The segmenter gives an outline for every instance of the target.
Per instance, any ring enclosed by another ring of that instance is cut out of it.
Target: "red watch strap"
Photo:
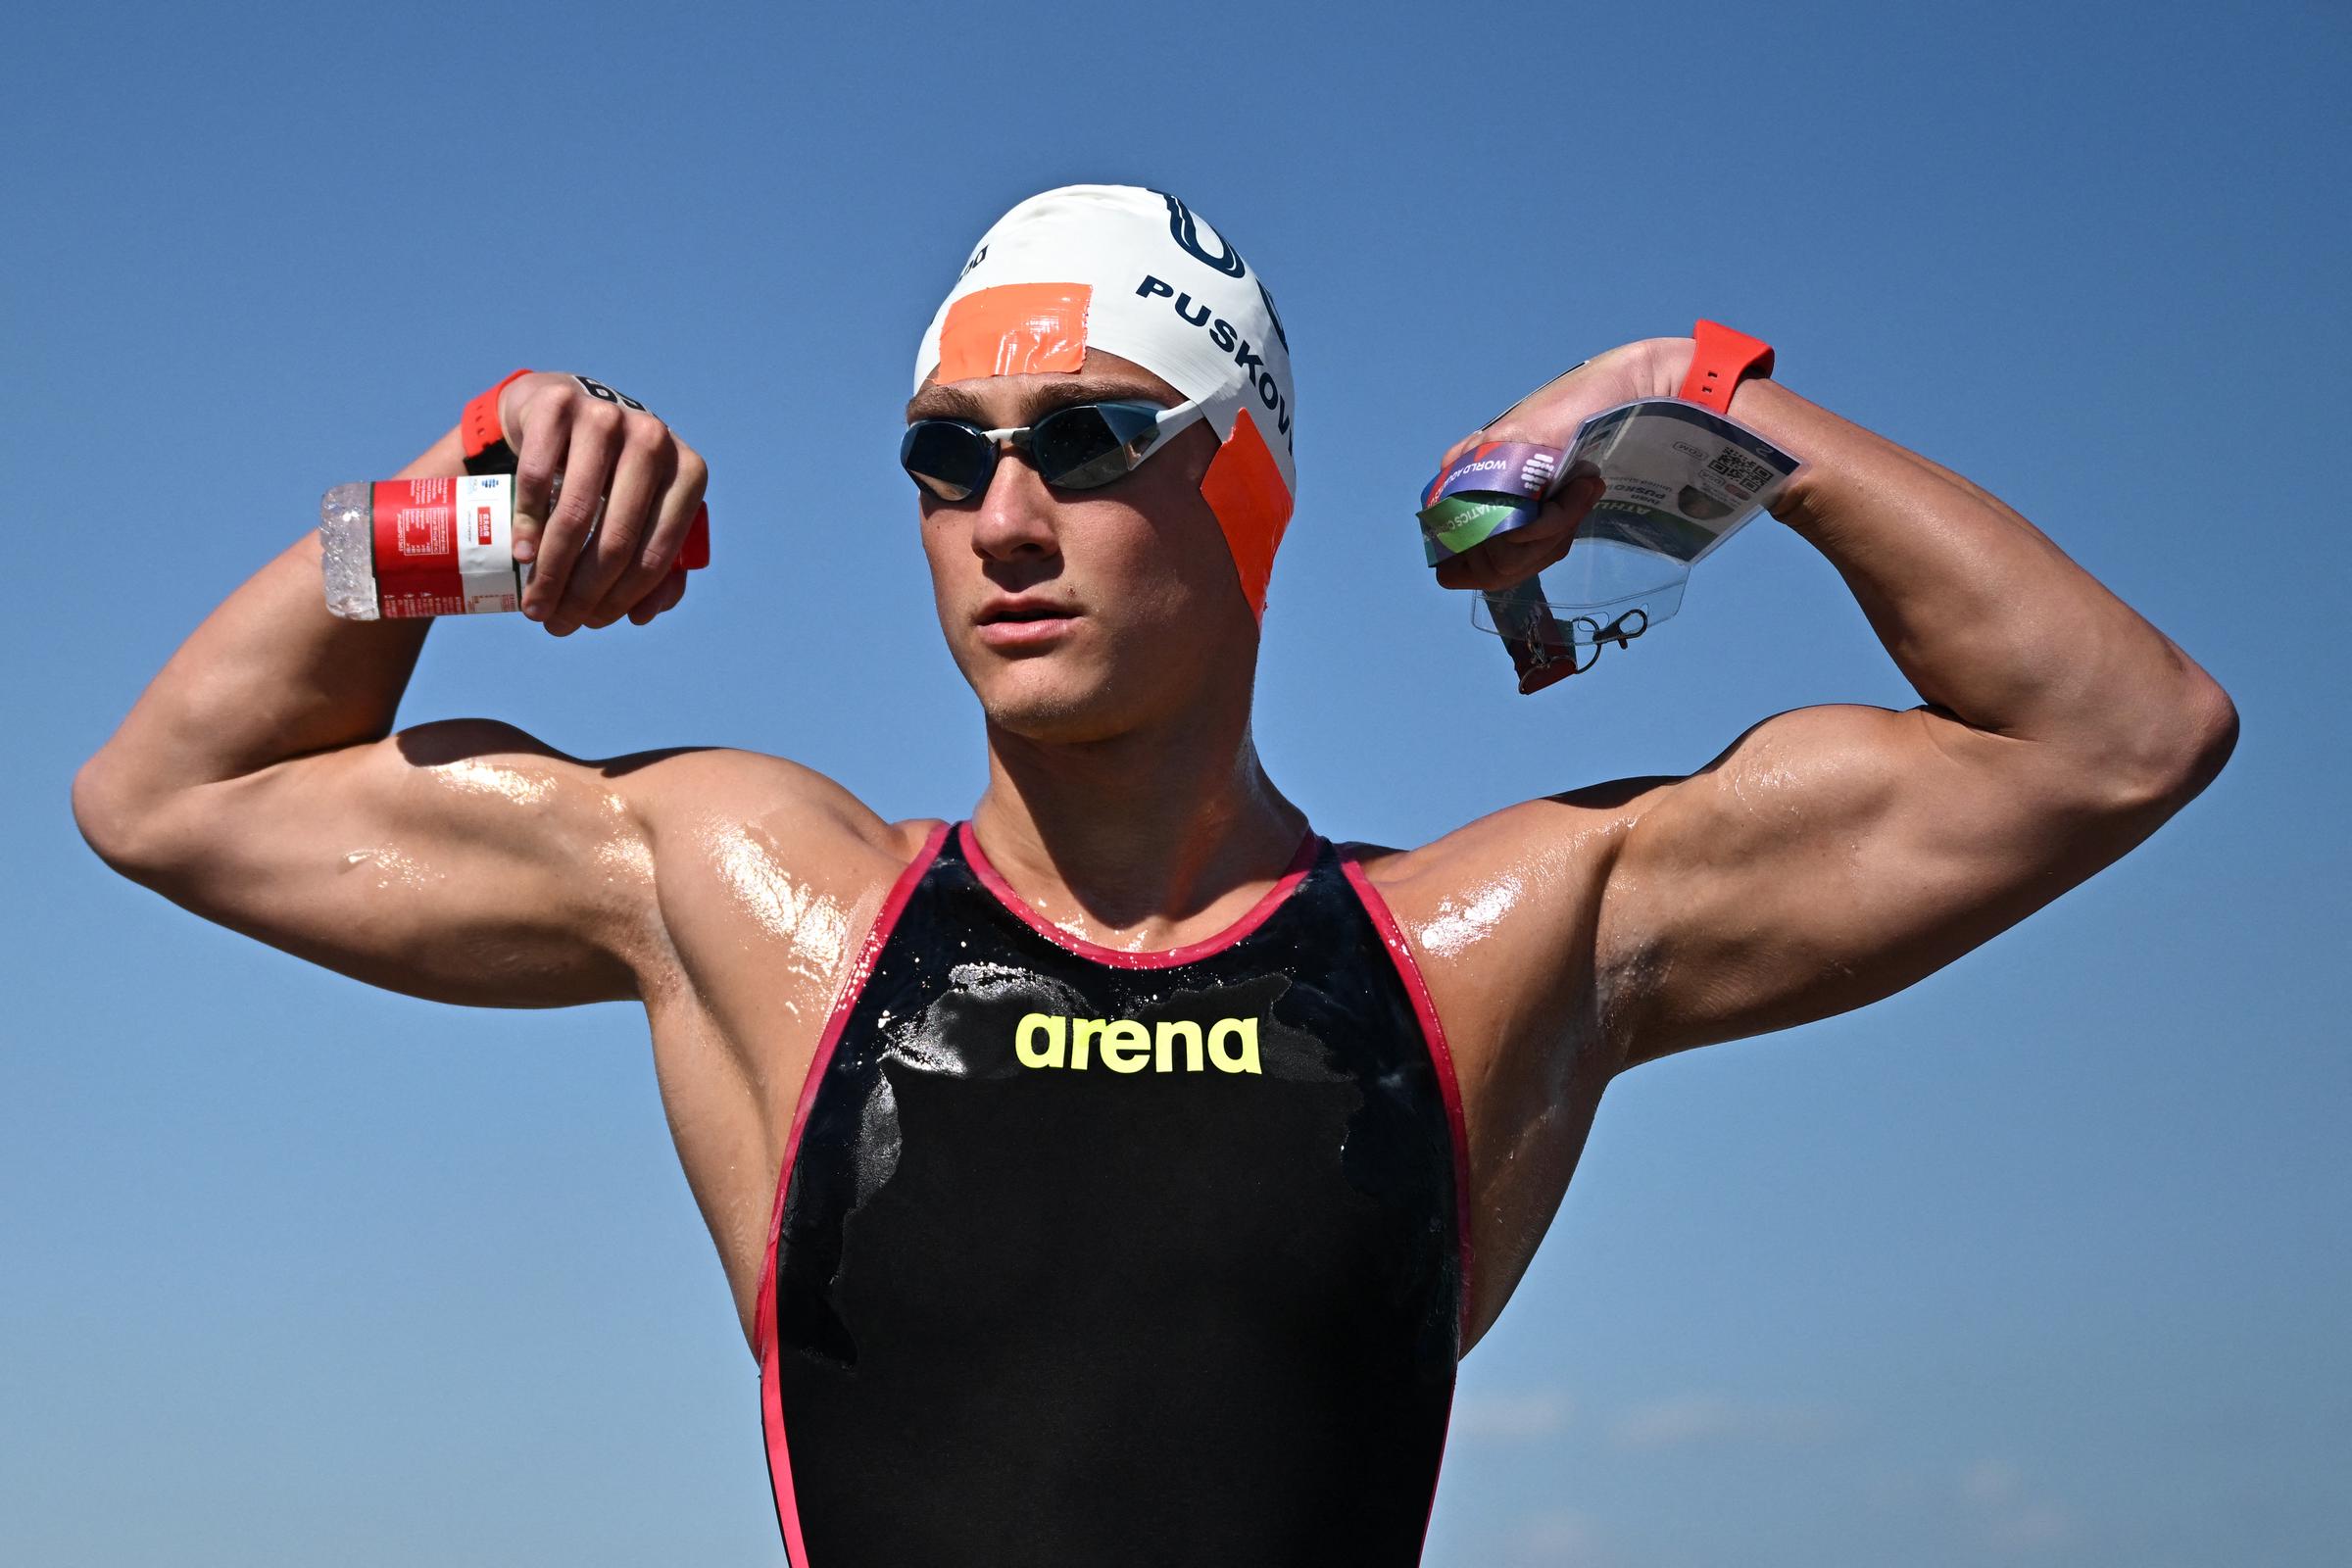
[[[1695,353],[1677,396],[1728,416],[1731,400],[1740,381],[1749,375],[1770,378],[1775,355],[1770,345],[1716,322],[1700,318],[1694,326]]]
[[[525,368],[514,371],[466,404],[461,418],[460,429],[465,458],[478,458],[489,447],[505,444],[505,435],[499,411],[500,397],[506,387],[514,381],[532,372]]]

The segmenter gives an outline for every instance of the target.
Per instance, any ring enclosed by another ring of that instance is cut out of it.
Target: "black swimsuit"
[[[939,829],[891,892],[815,1054],[785,1154],[756,1320],[768,1457],[780,1523],[793,1568],[1102,1568],[1105,1565],[1411,1565],[1419,1559],[1445,1444],[1467,1283],[1462,1132],[1451,1066],[1420,978],[1384,906],[1353,863],[1311,836],[1288,876],[1222,936],[1170,952],[1123,954],[1046,926],[989,867],[968,828]]]

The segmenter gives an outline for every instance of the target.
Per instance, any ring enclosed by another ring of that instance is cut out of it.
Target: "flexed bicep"
[[[638,800],[646,770],[674,752],[590,762],[567,757],[513,726],[479,718],[419,725],[378,741],[288,760],[237,777],[179,791],[158,811],[122,868],[193,911],[308,959],[380,986],[440,1001],[480,1005],[550,1006],[627,998],[662,944],[649,850]]]
[[[2162,819],[2121,816],[2066,773],[2066,760],[2029,743],[1966,726],[1938,710],[1835,706],[1796,710],[1756,725],[1703,770],[1649,791],[1632,821],[1603,892],[1596,931],[1596,971],[1627,1065],[1703,1044],[1777,1030],[1847,1010],[1904,988],[2005,930],[2122,854]]]

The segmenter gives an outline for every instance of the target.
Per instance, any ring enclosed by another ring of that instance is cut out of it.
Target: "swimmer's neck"
[[[1304,814],[1277,792],[1256,757],[1246,707],[1229,718],[1205,713],[1082,745],[1039,742],[989,727],[989,784],[973,812],[974,827],[991,861],[1013,887],[1054,918],[1066,909],[1096,931],[1091,940],[1130,936],[1149,948],[1162,946],[1158,934],[1246,887],[1261,887],[1284,874],[1308,827]]]

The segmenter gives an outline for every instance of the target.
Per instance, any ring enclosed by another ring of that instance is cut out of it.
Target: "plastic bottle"
[[[319,521],[326,608],[342,618],[368,620],[517,611],[532,567],[513,560],[513,475],[453,476],[440,476],[338,485],[322,496]],[[707,508],[698,510],[676,568],[699,568],[709,563]]]
[[[372,563],[372,525],[371,485],[353,483],[332,487],[321,499],[319,532],[322,549],[325,598],[329,612],[344,618],[369,620],[380,618]]]

